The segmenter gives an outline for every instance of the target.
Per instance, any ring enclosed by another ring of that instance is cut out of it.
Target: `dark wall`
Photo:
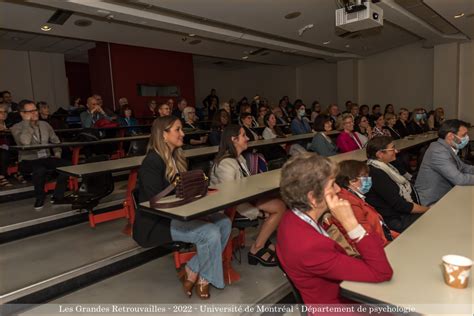
[[[81,97],[83,104],[85,104],[87,97],[91,95],[91,87],[89,67],[88,63],[65,62],[66,76],[68,79],[69,94],[71,98],[74,97]]]

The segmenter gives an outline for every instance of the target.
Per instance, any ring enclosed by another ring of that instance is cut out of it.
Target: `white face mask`
[[[298,112],[299,116],[303,117],[304,116],[306,115],[306,111],[303,109],[304,110],[299,110]]]

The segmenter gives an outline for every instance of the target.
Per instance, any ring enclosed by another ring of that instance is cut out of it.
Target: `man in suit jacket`
[[[422,205],[428,206],[433,204],[443,197],[454,185],[474,185],[474,166],[465,164],[457,155],[458,151],[463,148],[469,143],[468,128],[468,123],[455,119],[445,121],[438,132],[439,139],[435,142],[431,143],[424,156],[418,175],[415,186],[418,192],[420,199]]]

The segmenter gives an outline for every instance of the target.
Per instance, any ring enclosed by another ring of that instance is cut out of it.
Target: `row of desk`
[[[455,187],[425,214],[385,249],[395,273],[391,281],[377,284],[352,282],[342,282],[342,294],[351,299],[362,303],[385,304],[401,307],[416,313],[429,314],[437,313],[454,314],[472,313],[472,305],[474,300],[471,281],[468,288],[464,290],[455,289],[445,285],[442,274],[441,257],[447,254],[457,254],[473,258],[473,235],[474,187]],[[215,187],[217,191],[201,199],[180,207],[168,209],[158,209],[150,208],[149,202],[140,203],[140,207],[144,210],[170,218],[187,221],[266,195],[279,190],[280,170],[275,170],[230,182],[219,184]],[[436,140],[438,136],[434,133],[427,133],[408,139],[394,140],[397,149],[404,150]],[[367,160],[365,149],[359,150],[330,157],[335,162],[351,159],[360,160]]]

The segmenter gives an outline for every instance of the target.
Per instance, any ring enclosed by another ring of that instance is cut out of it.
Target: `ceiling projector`
[[[345,5],[344,8],[337,9],[335,13],[336,19],[336,27],[337,27],[349,32],[354,32],[367,29],[383,26],[383,9],[371,2],[370,1],[362,3],[358,0],[356,1],[345,1]]]

